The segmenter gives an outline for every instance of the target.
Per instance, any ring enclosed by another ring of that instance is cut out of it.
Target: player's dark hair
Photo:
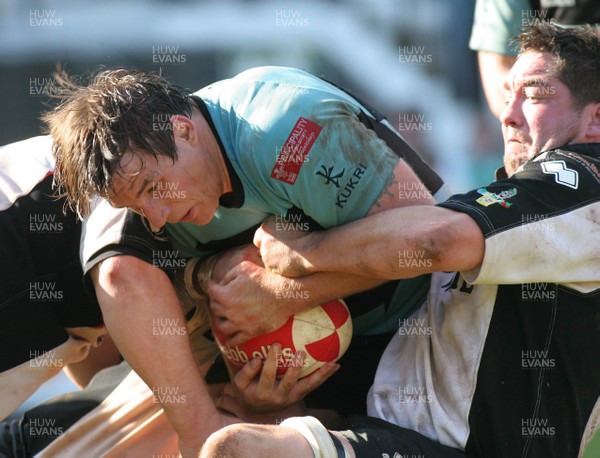
[[[88,85],[80,85],[62,69],[58,69],[54,76],[57,87],[56,93],[61,100],[56,108],[44,114],[42,118],[53,138],[53,152],[56,159],[55,181],[59,188],[59,194],[66,197],[70,206],[82,217],[89,215],[91,201],[94,195],[106,196],[111,189],[114,175],[122,173],[121,160],[126,151],[135,151],[143,161],[149,156],[156,158],[161,155],[177,160],[177,154],[170,117],[177,114],[191,117],[192,102],[187,91],[170,83],[159,74],[134,70],[119,69],[102,71],[93,76]]]
[[[554,74],[569,88],[576,108],[582,108],[586,105],[600,102],[600,27],[588,25],[580,27],[564,27],[553,24],[547,21],[538,21],[518,37],[520,43],[519,54],[529,51],[537,51],[551,54],[555,59]]]

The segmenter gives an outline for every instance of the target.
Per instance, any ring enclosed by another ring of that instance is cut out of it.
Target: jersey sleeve
[[[600,178],[597,171],[598,161],[587,156],[582,156],[563,151],[553,151],[525,164],[524,169],[508,179],[497,181],[485,187],[460,195],[455,195],[439,206],[466,213],[476,221],[485,237],[485,254],[481,267],[464,273],[467,282],[483,284],[516,284],[528,282],[548,282],[566,284],[578,284],[578,289],[592,290],[598,288],[600,248],[596,242],[600,233],[597,217],[600,207]]]
[[[97,203],[90,216],[83,223],[80,254],[87,287],[90,287],[89,273],[91,269],[102,261],[114,256],[125,255],[135,256],[169,273],[173,270],[184,267],[185,260],[181,259],[177,250],[173,249],[163,230],[153,233],[146,219],[126,208],[115,208],[103,199],[98,199]]]
[[[523,20],[524,15],[527,15],[530,8],[527,0],[476,0],[473,25],[469,45],[470,49],[477,51],[486,51],[515,56],[517,53],[516,48],[509,43],[511,39],[520,33],[524,20],[527,21],[527,16]]]

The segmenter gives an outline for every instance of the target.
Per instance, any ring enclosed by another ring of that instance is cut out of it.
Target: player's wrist
[[[191,296],[197,299],[203,299],[206,297],[208,289],[208,284],[212,276],[215,266],[221,255],[220,254],[216,254],[206,257],[199,257],[190,259],[187,263],[184,272],[184,281],[186,289]]]
[[[313,260],[319,257],[319,252],[320,232],[312,232],[303,237],[295,240],[292,246],[293,250],[297,253],[296,268],[300,275],[307,275],[315,273],[321,270],[326,270],[321,267],[318,269]]]

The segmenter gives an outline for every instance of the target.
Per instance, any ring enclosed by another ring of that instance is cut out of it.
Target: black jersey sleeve
[[[102,261],[111,257],[123,255],[135,256],[171,275],[175,271],[185,267],[185,259],[181,259],[177,250],[174,250],[164,230],[154,232],[145,218],[134,212],[125,208],[114,208],[106,200],[99,200],[89,218],[84,223],[81,244],[81,259],[87,288],[91,289],[91,282],[89,276],[91,269]]]
[[[591,290],[596,288],[600,274],[597,261],[600,256],[600,247],[594,242],[600,235],[599,215],[600,181],[598,153],[600,145],[588,144],[571,146],[544,153],[524,165],[523,169],[507,179],[498,181],[464,194],[453,196],[439,206],[469,214],[477,223],[486,239],[484,260],[481,267],[465,274],[468,281],[482,283],[521,283],[525,281],[587,284],[586,289]]]

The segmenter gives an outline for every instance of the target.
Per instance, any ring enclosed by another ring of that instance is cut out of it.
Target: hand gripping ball
[[[346,351],[350,343],[352,335],[352,320],[348,309],[343,300],[334,300],[302,312],[291,317],[284,326],[270,333],[255,337],[238,346],[227,347],[222,344],[224,337],[214,328],[215,337],[222,353],[230,362],[237,366],[241,366],[256,356],[265,359],[272,343],[278,342],[282,345],[281,354],[277,355],[277,375],[282,376],[288,368],[298,364],[303,365],[299,378],[305,377],[315,371],[329,361],[337,361]],[[301,350],[305,352],[306,358],[302,364],[297,358],[296,353]]]

